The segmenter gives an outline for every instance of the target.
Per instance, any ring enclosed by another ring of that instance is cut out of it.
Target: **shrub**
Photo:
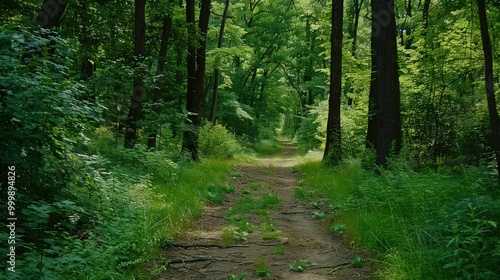
[[[236,138],[236,136],[230,132],[223,126],[219,124],[213,125],[211,123],[207,123],[200,129],[199,144],[199,151],[205,155],[221,158],[231,158],[237,153],[241,152],[242,149]]]

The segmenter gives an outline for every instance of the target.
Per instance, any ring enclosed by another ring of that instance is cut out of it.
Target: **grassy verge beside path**
[[[296,196],[312,203],[324,203],[330,208],[333,232],[345,231],[354,239],[357,246],[373,251],[377,254],[373,261],[380,264],[380,270],[375,274],[382,279],[500,279],[500,232],[497,225],[500,220],[500,201],[491,194],[492,187],[497,184],[488,177],[475,170],[463,168],[432,171],[415,172],[401,164],[396,164],[379,175],[372,174],[364,170],[359,162],[352,161],[335,168],[326,167],[318,162],[304,164],[299,167],[303,175],[302,186],[296,189]]]

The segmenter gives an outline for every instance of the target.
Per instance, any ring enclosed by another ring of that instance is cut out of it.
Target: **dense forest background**
[[[238,154],[267,154],[277,147],[276,137],[295,139],[304,154],[321,150],[325,164],[306,164],[302,169],[305,184],[337,204],[339,219],[349,227],[353,238],[377,254],[381,265],[378,277],[385,279],[496,279],[500,274],[499,191],[496,154],[500,151],[500,141],[495,95],[500,87],[500,1],[381,0],[312,1],[306,0],[204,0],[200,1],[164,0],[24,0],[1,2],[0,26],[0,151],[2,198],[1,220],[7,221],[8,186],[15,187],[15,203],[9,204],[17,217],[15,244],[17,273],[8,273],[9,264],[2,260],[1,270],[12,279],[151,279],[166,267],[159,252],[179,234],[191,218],[199,216],[205,203],[221,192],[220,187]],[[1,256],[9,255],[9,232],[1,230]],[[340,194],[328,186],[334,181],[352,187]]]

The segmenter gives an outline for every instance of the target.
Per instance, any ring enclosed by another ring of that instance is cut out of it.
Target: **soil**
[[[174,246],[164,252],[169,262],[169,268],[157,279],[161,280],[212,279],[244,279],[234,277],[246,273],[245,279],[284,279],[288,280],[311,279],[315,280],[330,279],[368,279],[372,269],[369,264],[356,269],[350,265],[358,253],[349,244],[346,238],[329,231],[325,221],[316,219],[312,215],[315,209],[296,199],[294,189],[299,185],[300,173],[292,167],[301,159],[293,155],[297,155],[297,147],[291,143],[283,142],[283,149],[276,155],[258,159],[249,163],[239,165],[232,173],[232,177],[226,184],[236,186],[235,192],[227,195],[224,204],[207,206],[202,216],[193,222],[185,235],[177,239]],[[272,221],[275,234],[272,238],[263,238],[264,231],[270,231],[263,227],[264,222],[261,214],[249,213],[246,216],[255,229],[243,239],[229,244],[223,242],[221,235],[224,228],[228,228],[230,223],[226,216],[229,209],[244,197],[260,198],[267,193],[281,198],[278,209],[268,210],[266,221]],[[302,272],[296,272],[289,269],[289,264],[296,264],[300,259],[308,262],[307,268]],[[257,276],[256,267],[267,267],[269,274],[265,276]],[[254,186],[260,186],[259,190]]]

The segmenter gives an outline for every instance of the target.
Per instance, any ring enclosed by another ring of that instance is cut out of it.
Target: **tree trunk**
[[[43,28],[51,28],[59,26],[62,17],[69,1],[70,0],[57,0],[59,1],[51,0],[44,0],[41,9],[38,14],[36,19],[36,23]]]
[[[158,62],[156,72],[157,76],[162,74],[165,65],[166,59],[167,45],[170,35],[172,24],[172,18],[170,15],[166,15],[164,19],[160,47]],[[154,110],[157,115],[161,114],[160,113],[160,107],[157,103],[161,100],[161,89],[158,82],[155,88],[154,97],[153,95]],[[157,135],[156,129],[150,133],[148,137],[148,149],[156,149],[156,141]]]
[[[342,158],[341,143],[341,124],[340,120],[341,98],[342,63],[342,37],[343,15],[343,0],[333,0],[332,11],[331,51],[330,78],[330,86],[329,107],[326,140],[325,149],[323,157],[323,161],[332,164],[339,164]]]
[[[497,162],[497,171],[500,178],[500,135],[499,120],[493,83],[493,66],[492,51],[488,28],[485,1],[483,0],[477,0],[480,23],[481,34],[482,40],[485,63],[485,84],[489,115],[492,131],[492,146]]]
[[[190,151],[193,161],[199,161],[198,146],[198,133],[201,122],[202,105],[204,97],[204,90],[205,68],[206,60],[205,56],[206,50],[206,37],[210,12],[210,0],[202,0],[200,15],[198,26],[198,36],[195,35],[195,32],[190,32],[191,38],[198,38],[198,49],[191,41],[188,51],[188,57],[187,61],[188,67],[188,88],[186,108],[188,112],[188,118],[191,128],[184,130],[183,147],[183,151]],[[186,0],[186,17],[188,25],[194,30],[194,0]]]
[[[394,0],[372,0],[372,36],[371,40],[372,46],[372,81],[370,85],[369,108],[369,117],[367,139],[367,146],[376,148],[376,164],[386,166],[387,158],[392,152],[396,154],[400,151],[402,143],[400,112],[400,94],[397,57],[396,26],[393,7],[394,7]]]
[[[424,1],[423,10],[423,30],[424,28],[423,34],[425,38],[426,29],[428,28],[428,24],[429,12],[430,4],[431,0],[426,0]]]
[[[357,35],[359,24],[359,19],[361,10],[364,0],[354,0],[354,23],[353,27],[351,31],[351,36],[353,40],[351,54],[352,52],[353,57],[356,57],[357,45]]]
[[[126,127],[124,146],[127,148],[133,148],[137,140],[138,121],[140,120],[142,113],[142,103],[144,96],[144,84],[142,72],[140,69],[134,76],[133,90],[131,99],[131,103],[126,121]],[[145,53],[145,8],[146,0],[135,0],[135,58],[138,66],[143,61]]]
[[[213,93],[211,108],[210,115],[210,119],[209,117],[211,123],[215,124],[215,117],[218,95],[219,83],[220,69],[216,68],[214,72],[214,76]],[[225,5],[224,11],[222,17],[221,25],[219,35],[218,44],[218,48],[221,48],[223,43],[223,39],[226,21],[229,7],[230,3],[230,0],[226,0]]]

